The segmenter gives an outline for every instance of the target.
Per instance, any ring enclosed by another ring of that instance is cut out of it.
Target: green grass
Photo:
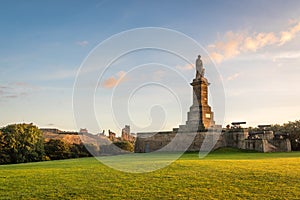
[[[187,153],[178,160],[167,167],[153,172],[136,174],[120,172],[110,168],[102,164],[94,158],[87,158],[12,165],[6,165],[0,166],[0,199],[300,199],[300,152],[282,153],[266,153],[242,152],[231,149],[223,149],[212,153],[200,160],[197,153]]]

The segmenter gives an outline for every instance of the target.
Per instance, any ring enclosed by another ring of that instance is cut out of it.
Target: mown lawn
[[[135,174],[118,171],[110,168],[102,164],[94,158],[87,158],[12,165],[4,165],[0,166],[0,199],[300,199],[300,152],[282,153],[263,153],[241,152],[226,149],[211,153],[203,159],[200,160],[197,153],[188,153],[184,155],[178,160],[167,167],[153,172]]]

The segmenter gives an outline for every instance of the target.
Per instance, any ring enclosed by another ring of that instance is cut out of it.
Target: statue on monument
[[[199,54],[198,57],[196,61],[196,79],[202,79],[200,78],[204,76],[204,74],[205,70],[203,66],[202,59],[201,61],[201,57]]]

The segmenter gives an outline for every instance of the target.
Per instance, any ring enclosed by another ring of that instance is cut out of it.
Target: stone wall
[[[291,143],[289,139],[274,139],[268,142],[270,142],[270,143],[276,147],[277,147],[275,151],[278,152],[290,152],[291,150]]]
[[[257,139],[256,140],[246,139],[245,142],[245,149],[248,150],[252,150],[262,152],[266,152],[266,150],[267,140]]]
[[[245,140],[248,136],[248,130],[246,129],[231,129],[224,132],[223,133],[224,143],[226,147],[232,147],[241,149],[245,149]]]
[[[162,148],[168,144],[174,138],[176,134],[171,131],[167,132],[156,132],[142,133],[138,133],[137,136],[135,143],[135,150],[133,150],[137,153],[146,153],[156,151]]]
[[[162,132],[144,133],[138,133],[137,138],[135,144],[135,152],[140,153],[159,151],[209,151],[217,149],[223,147],[230,147],[248,150],[252,150],[262,152],[287,152],[291,151],[291,145],[289,139],[274,139],[268,131],[265,136],[261,138],[255,139],[248,139],[248,129],[231,129],[221,133],[215,132],[213,130],[204,132],[178,132],[178,129],[174,129],[173,131]]]
[[[178,133],[171,131],[167,132],[149,133],[138,133],[137,138],[135,144],[135,153],[144,153],[156,151],[199,151],[200,149],[203,151],[210,151],[224,146],[224,141],[223,136],[217,133],[213,132],[196,132],[192,133],[192,132],[188,133],[180,132]]]
[[[263,131],[265,132],[257,135],[259,136],[255,139],[251,139],[251,137],[248,137],[248,130],[246,129],[241,129],[239,130],[229,130],[224,133],[225,142],[227,147],[233,147],[241,149],[258,151],[261,152],[287,152],[291,151],[291,145],[289,140],[287,139],[274,139],[274,135],[272,131]]]

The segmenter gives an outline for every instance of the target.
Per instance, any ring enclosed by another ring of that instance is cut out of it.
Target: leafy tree
[[[46,141],[44,145],[46,156],[52,160],[66,159],[71,158],[87,157],[91,156],[91,155],[87,149],[82,143],[80,144],[70,144],[62,140],[58,139],[50,139],[47,143]]]
[[[45,152],[48,157],[52,160],[56,160],[63,159],[71,158],[72,157],[71,150],[71,145],[70,145],[65,142],[61,140],[55,139],[50,139],[49,141],[44,144]]]
[[[90,152],[88,153],[94,156],[99,156],[100,154],[100,146],[98,146],[95,144],[84,144],[84,148],[85,148],[87,152]]]
[[[128,141],[119,141],[114,143],[112,143],[123,150],[131,152],[133,152],[134,148],[133,144]]]
[[[291,142],[292,148],[292,150],[300,150],[300,120],[297,120],[297,121],[285,123],[286,124],[281,125],[275,124],[277,125],[272,125],[271,129],[275,132],[287,133],[290,135],[288,136]]]
[[[9,125],[0,129],[0,163],[21,163],[26,162],[41,161],[44,155],[43,138],[43,134],[35,125],[31,124],[27,124],[15,124]]]
[[[86,157],[90,157],[91,155],[89,151],[88,151],[83,143],[79,143],[81,144],[72,144],[71,147],[71,153],[73,158]]]
[[[293,122],[289,122],[283,125],[283,131],[287,133],[289,133],[289,137],[291,141],[292,149],[295,150],[300,150],[300,120]]]

